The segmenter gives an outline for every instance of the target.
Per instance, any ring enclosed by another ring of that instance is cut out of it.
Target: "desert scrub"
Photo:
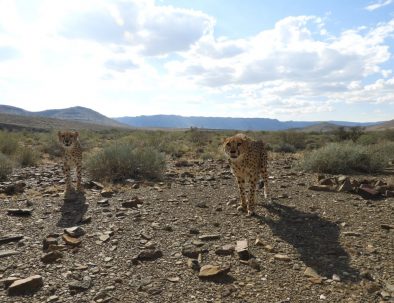
[[[139,147],[129,144],[115,144],[105,148],[90,156],[86,163],[86,167],[89,174],[94,180],[111,181],[113,182],[120,181],[130,178],[161,179],[161,178],[165,168],[165,159],[164,155],[152,147]]]
[[[322,173],[341,174],[346,174],[358,172],[365,173],[373,173],[382,171],[388,165],[388,160],[382,149],[373,149],[372,147],[368,146],[357,145],[353,143],[345,142],[347,143],[330,143],[319,149],[305,153],[303,158],[299,164],[300,168],[310,171]]]
[[[18,142],[16,134],[11,133],[7,132],[1,132],[0,135],[0,152],[4,154],[5,155],[11,155],[15,154],[18,148]]]
[[[284,142],[273,146],[272,148],[274,152],[291,153],[295,153],[296,151],[296,150],[295,146],[291,145],[292,144],[284,143]]]
[[[38,162],[39,158],[38,153],[34,150],[28,147],[23,147],[19,148],[17,153],[16,156],[16,161],[19,165],[23,167],[32,166],[36,166]]]
[[[58,138],[57,133],[53,132],[52,133],[46,134],[41,138],[42,144],[41,151],[48,154],[52,157],[62,157],[64,153],[63,149],[60,145],[58,141]]]
[[[0,181],[3,181],[7,179],[8,175],[10,175],[12,172],[13,168],[13,164],[11,160],[5,155],[2,153],[0,153]]]

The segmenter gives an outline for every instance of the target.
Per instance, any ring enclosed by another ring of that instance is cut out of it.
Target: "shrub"
[[[305,154],[303,159],[300,163],[300,166],[304,169],[310,171],[335,174],[343,174],[356,172],[369,173],[378,172],[383,170],[387,164],[387,156],[383,155],[382,150],[372,150],[372,148],[368,146],[363,146],[350,143],[331,143],[321,148]]]
[[[9,133],[1,133],[0,136],[0,152],[4,154],[5,155],[14,155],[18,148],[18,142],[16,138],[12,135]]]
[[[24,147],[20,149],[19,150],[17,154],[16,159],[19,165],[20,165],[23,167],[32,166],[36,166],[38,159],[39,158],[37,153],[33,150],[30,148]]]
[[[274,145],[272,149],[273,149],[274,152],[294,153],[296,152],[296,148],[292,145],[287,143],[279,143],[281,144]]]
[[[107,147],[91,156],[88,160],[86,165],[88,172],[93,179],[111,181],[122,181],[128,178],[135,178],[160,179],[165,168],[165,160],[164,155],[155,149],[150,147],[136,147],[130,144],[116,144]]]
[[[0,154],[0,180],[2,181],[7,179],[8,175],[12,173],[13,166],[11,161],[10,161],[8,157],[1,153]]]
[[[42,152],[46,153],[53,157],[59,157],[63,156],[64,152],[63,148],[59,145],[57,134],[53,133],[50,134],[45,136],[45,138],[43,140]]]

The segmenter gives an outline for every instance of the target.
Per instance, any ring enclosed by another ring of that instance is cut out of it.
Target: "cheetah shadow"
[[[86,202],[86,198],[83,193],[79,193],[73,192],[73,194],[64,199],[64,202],[60,209],[61,215],[57,224],[58,227],[71,227],[83,223],[85,213],[87,212],[89,204]]]
[[[316,214],[306,213],[291,207],[285,206],[274,202],[264,206],[270,213],[279,216],[279,220],[274,220],[269,217],[265,217],[257,216],[261,221],[269,226],[274,234],[293,246],[299,253],[299,258],[307,267],[311,267],[322,277],[332,278],[333,274],[340,275],[341,281],[356,282],[360,280],[359,271],[350,265],[350,256],[340,244],[339,239],[340,230],[337,224],[326,220],[320,217]]]

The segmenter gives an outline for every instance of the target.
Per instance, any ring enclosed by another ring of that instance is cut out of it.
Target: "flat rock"
[[[61,258],[63,257],[63,253],[59,251],[55,250],[45,254],[41,257],[41,261],[46,264],[55,262]]]
[[[79,292],[88,290],[91,286],[92,285],[92,281],[90,277],[85,275],[81,281],[75,280],[69,283],[68,285],[69,289],[75,292]]]
[[[108,198],[113,196],[114,194],[113,190],[111,189],[103,189],[100,193],[102,197]]]
[[[6,257],[19,254],[19,252],[14,250],[0,250],[0,258]]]
[[[312,278],[321,278],[321,277],[313,268],[309,267],[307,267],[304,272],[304,276],[306,276]]]
[[[33,293],[40,289],[43,285],[43,278],[39,275],[35,275],[24,279],[20,279],[13,282],[9,287],[6,293],[10,296],[22,295],[29,294]]]
[[[69,236],[79,238],[77,237],[83,236],[86,232],[82,227],[78,226],[73,226],[75,227],[72,227],[64,229],[64,232],[69,235]]]
[[[339,187],[337,191],[340,192],[352,192],[354,190],[352,185],[349,179],[350,178],[346,178],[343,182]]]
[[[222,256],[231,255],[234,253],[235,249],[234,245],[228,244],[223,246],[222,247],[215,250],[215,254]]]
[[[250,258],[250,254],[248,248],[248,241],[246,240],[239,240],[241,241],[237,241],[235,249],[238,255],[241,260],[247,260]]]
[[[80,245],[82,241],[80,239],[73,237],[70,236],[66,234],[65,233],[62,237],[62,238],[66,244],[72,246],[76,246]]]
[[[143,204],[143,201],[136,196],[131,199],[127,201],[122,202],[122,207],[127,208],[134,208],[139,207],[137,206]]]
[[[208,234],[204,235],[200,235],[198,238],[203,241],[208,241],[220,239],[220,235],[218,234]]]
[[[51,247],[49,246],[58,245],[58,240],[57,238],[52,236],[49,236],[43,239],[43,251],[46,251]]]
[[[97,200],[97,205],[104,207],[109,206],[109,200],[107,199],[103,199],[98,201]]]
[[[30,216],[32,213],[32,209],[25,208],[23,209],[7,209],[7,213],[8,215],[17,216]]]
[[[382,224],[380,225],[382,229],[391,230],[389,229],[394,229],[394,225],[390,224]]]
[[[365,199],[375,199],[380,197],[380,193],[376,190],[374,188],[370,188],[368,185],[362,184],[361,184],[358,190],[358,194],[362,196]]]
[[[0,280],[0,284],[2,284],[4,288],[4,289],[8,289],[9,286],[14,282],[20,279],[16,277],[7,277],[9,278],[2,279]]]
[[[280,254],[275,254],[274,257],[277,260],[288,262],[292,260],[291,259],[288,255]]]
[[[228,274],[229,270],[230,272],[230,267],[226,267],[222,268],[222,267],[216,265],[212,265],[208,264],[209,265],[202,266],[200,269],[198,276],[201,278],[209,278],[224,275]]]
[[[313,185],[308,188],[309,190],[318,191],[325,191],[327,192],[332,191],[332,187],[327,185]]]
[[[1,236],[0,239],[0,245],[12,242],[17,242],[21,240],[25,236],[18,234],[14,235],[9,235]]]
[[[137,255],[137,256],[133,258],[133,263],[135,263],[137,261],[153,261],[163,256],[163,254],[161,250],[151,249],[146,249],[142,251]]]
[[[90,181],[90,186],[95,187],[97,189],[104,189],[104,185],[102,183],[94,181]]]

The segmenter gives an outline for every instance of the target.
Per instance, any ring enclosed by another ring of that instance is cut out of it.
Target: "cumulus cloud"
[[[65,37],[75,39],[87,39],[102,43],[109,43],[128,46],[132,46],[140,50],[141,55],[150,56],[165,55],[174,52],[184,51],[188,50],[191,46],[208,33],[213,31],[214,19],[206,14],[198,11],[178,8],[170,6],[157,6],[151,1],[146,2],[134,0],[135,1],[115,1],[108,5],[105,3],[100,6],[90,6],[86,10],[74,12],[65,17],[61,33]]]
[[[373,3],[372,3],[365,7],[365,9],[369,11],[373,11],[377,9],[379,9],[392,3],[394,1],[392,0],[380,0]]]
[[[225,44],[237,50],[230,55],[218,52],[223,46],[223,42],[210,38],[200,40],[195,48],[186,54],[183,61],[178,60],[167,64],[168,72],[184,77],[209,88],[230,91],[234,100],[255,100],[249,106],[254,103],[277,112],[295,114],[294,108],[299,107],[303,113],[333,109],[331,102],[340,100],[348,102],[370,102],[378,96],[371,94],[365,95],[366,86],[365,81],[370,76],[381,76],[387,78],[391,75],[391,71],[382,68],[382,64],[386,63],[391,57],[389,46],[385,42],[394,31],[394,19],[370,29],[346,30],[336,36],[329,34],[322,19],[314,16],[286,17],[277,22],[273,29],[265,30],[254,36],[239,40],[225,40]],[[360,86],[348,93],[350,87],[356,83]],[[389,101],[390,97],[380,97],[381,102]],[[307,103],[304,98],[309,98]]]
[[[14,59],[18,58],[19,56],[20,55],[18,50],[12,47],[8,46],[0,46],[0,62],[3,61]]]
[[[394,99],[393,77],[390,62],[392,55],[388,39],[394,34],[394,20],[372,26],[345,30],[333,33],[325,23],[331,21],[317,16],[290,16],[279,20],[271,27],[256,34],[235,39],[228,37],[219,37],[215,31],[215,19],[204,12],[164,5],[160,2],[151,0],[73,0],[61,1],[45,0],[28,2],[29,9],[22,13],[14,0],[0,1],[0,61],[1,65],[0,74],[1,83],[0,98],[14,100],[54,100],[74,101],[97,100],[110,104],[114,99],[126,106],[129,102],[145,103],[132,109],[142,109],[137,114],[151,113],[149,107],[168,113],[174,112],[181,113],[188,106],[185,114],[232,116],[263,116],[293,118],[314,113],[332,111],[339,102],[392,104]],[[386,1],[381,1],[379,5],[388,5]],[[28,83],[23,90],[20,83]],[[185,102],[196,98],[198,102]],[[114,110],[116,106],[109,106],[109,110]]]
[[[120,72],[124,72],[128,70],[138,68],[138,65],[133,62],[132,60],[126,59],[110,59],[105,62],[105,66],[106,68]]]

